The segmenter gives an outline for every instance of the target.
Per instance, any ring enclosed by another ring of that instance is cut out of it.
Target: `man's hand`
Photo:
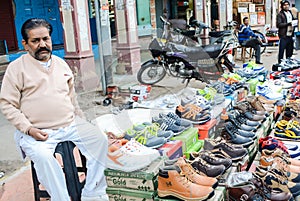
[[[44,141],[48,139],[48,134],[45,132],[37,128],[36,128],[33,127],[29,129],[28,134],[29,135],[33,137],[35,139],[39,141]]]

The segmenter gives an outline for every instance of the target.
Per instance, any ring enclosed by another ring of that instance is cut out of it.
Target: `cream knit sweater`
[[[9,64],[5,73],[1,88],[0,101],[1,108],[3,113],[10,122],[19,130],[26,134],[30,127],[34,127],[42,129],[56,129],[68,126],[74,120],[75,114],[75,110],[79,110],[74,89],[74,78],[72,72],[67,64],[61,58],[52,55],[52,62],[48,71],[38,61],[28,54],[26,54]]]

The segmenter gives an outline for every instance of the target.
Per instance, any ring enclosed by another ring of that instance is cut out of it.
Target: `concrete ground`
[[[18,200],[27,201],[33,201],[33,193],[30,168],[29,167],[29,162],[22,162],[16,150],[13,135],[15,129],[4,117],[0,112],[0,129],[1,137],[0,144],[0,201],[14,201]],[[103,100],[103,97],[100,92],[86,92],[79,95],[79,102],[83,107],[85,114],[91,119],[105,113],[109,113],[112,107],[105,107],[94,103]],[[174,94],[185,87],[185,84],[182,84],[180,79],[167,77],[156,86],[153,86],[150,97],[154,98],[164,94]],[[267,69],[271,69],[273,63],[276,63],[277,57],[278,47],[267,47],[267,51],[262,56],[262,61]],[[114,84],[121,86],[122,84],[137,83],[136,75],[118,75],[114,74]],[[198,81],[193,81],[190,85],[197,87]],[[148,53],[144,53],[143,57],[146,59],[150,57]],[[296,51],[295,57],[299,59],[300,52]],[[236,65],[242,65],[242,61],[236,61]],[[1,172],[3,172],[5,176],[1,176]]]

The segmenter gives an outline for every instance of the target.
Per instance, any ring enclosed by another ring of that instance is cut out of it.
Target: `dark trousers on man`
[[[250,39],[244,42],[244,46],[246,47],[250,47],[254,49],[255,51],[256,62],[260,62],[261,50],[261,43],[258,39],[254,38]]]
[[[279,63],[280,63],[283,58],[284,54],[284,51],[286,51],[286,58],[290,58],[293,54],[293,48],[294,50],[293,44],[294,42],[292,36],[288,36],[280,38],[279,45],[278,64]]]

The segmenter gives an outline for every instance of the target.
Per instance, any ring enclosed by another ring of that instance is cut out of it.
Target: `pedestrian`
[[[23,155],[23,160],[27,156],[33,161],[39,182],[47,189],[52,201],[70,201],[62,168],[53,155],[56,146],[59,142],[68,141],[72,141],[76,145],[87,160],[87,169],[86,182],[82,192],[82,201],[108,201],[106,190],[107,185],[105,180],[104,171],[106,164],[108,143],[106,135],[102,134],[98,128],[84,119],[84,115],[78,105],[74,88],[74,77],[67,63],[58,57],[52,54],[52,43],[51,39],[52,27],[49,22],[43,19],[32,18],[27,20],[22,26],[21,31],[23,39],[22,43],[27,53],[9,64],[3,79],[0,97],[0,103],[2,111],[6,118],[16,127],[15,138],[16,143]]]
[[[280,39],[279,42],[279,46],[278,63],[280,63],[283,58],[284,54],[284,50],[286,53],[286,58],[290,58],[293,54],[293,46],[294,40],[293,42],[294,29],[292,25],[293,17],[292,13],[289,8],[290,4],[288,0],[285,0],[281,1],[281,10],[277,15],[276,19],[276,23],[278,30],[278,34]]]
[[[261,51],[261,44],[262,44],[261,40],[259,36],[253,32],[249,24],[249,19],[248,17],[244,17],[243,19],[243,23],[240,27],[238,34],[238,38],[239,42],[242,46],[249,47],[253,48],[255,50],[256,64],[264,64],[260,61]]]
[[[298,10],[295,6],[295,4],[292,4],[292,6],[291,11],[294,19],[298,19]]]

